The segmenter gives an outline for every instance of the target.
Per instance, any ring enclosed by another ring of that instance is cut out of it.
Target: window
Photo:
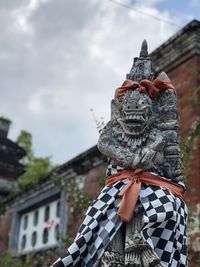
[[[48,242],[49,233],[47,228],[46,227],[43,231],[43,244],[47,244]]]
[[[24,216],[23,225],[24,230],[27,229],[28,223],[28,216]]]
[[[18,252],[28,252],[32,250],[38,250],[43,248],[57,245],[59,240],[60,224],[60,200],[56,200],[51,202],[44,206],[32,210],[21,215],[18,248]]]
[[[59,240],[61,236],[60,235],[60,226],[57,224],[55,228],[55,236],[56,240]]]
[[[25,250],[24,249],[26,246],[26,235],[24,235],[22,236],[21,245],[21,250]]]
[[[44,221],[47,222],[49,219],[49,214],[50,210],[49,206],[46,206],[45,209],[44,217]]]
[[[39,214],[37,209],[34,213],[34,225],[35,227],[38,223],[38,216]]]

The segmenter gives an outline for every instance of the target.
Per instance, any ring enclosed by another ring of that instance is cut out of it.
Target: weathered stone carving
[[[156,96],[152,97],[147,93],[136,89],[134,90],[128,90],[122,95],[113,99],[111,103],[111,119],[103,129],[98,143],[98,147],[101,152],[108,157],[108,161],[114,165],[118,165],[126,169],[134,169],[139,168],[149,172],[153,172],[159,175],[174,181],[181,179],[181,167],[178,128],[178,118],[176,106],[176,95],[173,89],[161,90]],[[126,225],[126,229],[121,229],[115,237],[112,243],[104,255],[101,262],[101,267],[118,267],[127,266],[132,267],[136,266],[147,267],[154,266],[161,267],[163,266],[160,260],[148,244],[144,242],[140,232],[142,223],[143,209],[139,202],[138,203],[133,218],[132,222]],[[127,74],[127,79],[139,82],[143,79],[153,80],[154,75],[152,71],[151,60],[148,56],[146,41],[144,40],[139,58],[135,58],[133,66],[129,74]],[[158,77],[161,80],[170,80],[163,71]]]
[[[176,107],[176,96],[173,89],[169,89],[159,93],[156,97],[152,98],[146,93],[141,93],[137,90],[127,90],[124,95],[113,99],[111,103],[111,119],[107,124],[103,130],[98,143],[98,149],[115,163],[127,169],[140,168],[146,171],[155,172],[160,175],[172,179],[180,179],[181,173],[179,142],[178,130],[178,117]],[[168,78],[164,72],[159,75],[160,80],[167,80]],[[141,72],[140,77],[144,77],[146,73],[140,68],[136,70]],[[132,73],[135,67],[134,65],[130,73]],[[148,74],[146,78],[150,77]],[[133,73],[131,77],[134,77]]]
[[[134,220],[129,224],[125,227],[122,227],[116,235],[102,258],[100,267],[122,267],[126,266],[131,267],[150,267],[148,266],[157,267],[163,267],[163,266],[157,256],[147,243],[145,243],[140,233],[142,225],[142,221],[143,209],[142,204],[138,203],[134,212]]]
[[[139,57],[134,58],[134,60],[132,68],[130,72],[126,76],[126,78],[132,80],[136,81],[140,81],[143,79],[147,79],[151,81],[154,79],[154,74],[152,70],[152,61],[150,57],[148,57],[147,44],[146,40],[144,40],[141,48],[140,57],[138,58]]]

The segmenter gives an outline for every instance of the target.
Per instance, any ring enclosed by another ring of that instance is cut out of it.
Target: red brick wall
[[[199,106],[195,105],[191,103],[191,98],[194,93],[194,89],[198,86],[200,86],[199,80],[198,79],[198,75],[200,75],[200,57],[198,56],[194,56],[189,59],[168,73],[167,73],[176,87],[178,103],[178,108],[180,115],[180,134],[182,139],[184,139],[188,133],[188,131],[192,123],[195,119],[200,113]]]
[[[1,255],[8,249],[9,241],[9,235],[11,227],[12,217],[12,212],[11,210],[7,212],[6,211],[5,215],[1,215],[0,218],[0,257],[1,259]]]
[[[199,115],[200,117],[200,109],[199,105],[195,105],[191,99],[199,99],[199,95],[195,93],[195,89],[200,85],[200,56],[193,56],[188,60],[168,73],[168,74],[176,88],[177,92],[178,103],[178,108],[180,116],[180,132],[181,142],[185,142],[184,141],[188,134],[192,124]],[[189,223],[195,217],[197,221],[194,225],[192,222],[192,228],[196,228],[193,234],[189,234],[189,267],[195,267],[200,266],[200,211],[198,208],[198,203],[200,206],[200,195],[199,191],[200,185],[200,146],[198,143],[198,149],[195,151],[191,165],[191,174],[188,181],[186,183],[188,190],[186,193],[185,197],[191,216],[189,216]]]
[[[89,198],[90,201],[94,200],[96,197],[100,189],[99,187],[100,181],[101,179],[105,177],[105,166],[101,165],[90,170],[88,173],[82,175],[85,175],[85,182],[83,191],[86,193]],[[75,236],[80,225],[82,223],[83,217],[87,208],[87,207],[82,210],[79,215],[75,214],[74,216],[73,212],[70,212],[72,207],[71,203],[68,203],[69,207],[68,210],[68,215],[67,230],[69,237],[73,237]]]

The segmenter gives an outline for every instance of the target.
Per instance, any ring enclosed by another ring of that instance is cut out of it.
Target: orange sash
[[[167,189],[173,194],[181,199],[183,199],[184,189],[183,187],[159,176],[148,172],[144,172],[140,169],[135,169],[137,170],[125,170],[121,171],[118,173],[111,176],[107,177],[106,181],[106,185],[112,185],[117,182],[128,178],[130,180],[122,189],[119,194],[119,195],[122,199],[121,198],[120,206],[118,210],[118,214],[123,222],[130,222],[131,219],[133,214],[133,211],[137,202],[141,188],[141,183],[144,183],[148,185],[151,185],[163,187]]]

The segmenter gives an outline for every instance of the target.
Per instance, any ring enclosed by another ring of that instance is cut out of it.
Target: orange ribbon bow
[[[161,80],[160,78],[156,78],[153,82],[149,81],[150,80],[145,79],[139,82],[140,83],[130,80],[125,80],[121,87],[117,88],[115,92],[115,98],[123,95],[128,90],[133,90],[137,89],[138,90],[142,93],[144,93],[146,92],[152,97],[156,96],[161,90],[173,89],[175,92],[175,87],[172,85],[170,80]]]
[[[133,211],[137,202],[141,188],[141,183],[144,183],[148,185],[151,185],[163,187],[167,189],[176,196],[180,198],[181,199],[183,199],[184,189],[183,187],[159,176],[148,172],[143,172],[143,170],[141,169],[137,169],[135,170],[125,170],[121,171],[118,173],[111,176],[107,177],[106,181],[106,185],[112,185],[117,182],[127,178],[130,180],[122,189],[119,194],[119,196],[121,199],[120,205],[118,210],[118,214],[123,222],[130,222],[131,219],[133,215]]]

